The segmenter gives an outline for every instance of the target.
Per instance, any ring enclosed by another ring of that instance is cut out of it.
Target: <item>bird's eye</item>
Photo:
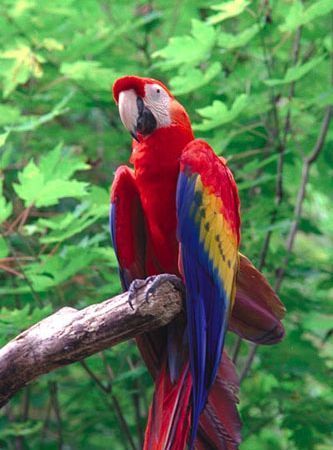
[[[158,87],[156,90],[157,93],[160,93],[160,89]]]

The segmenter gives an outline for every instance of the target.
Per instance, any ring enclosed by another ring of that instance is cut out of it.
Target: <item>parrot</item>
[[[136,286],[136,280],[153,279],[150,292],[167,279],[176,285],[179,278],[184,286],[184,312],[168,325],[137,337],[136,342],[146,365],[155,382],[155,390],[150,408],[143,446],[144,450],[222,449],[237,450],[241,441],[241,422],[237,409],[239,382],[235,368],[224,347],[227,329],[256,344],[275,344],[284,337],[284,328],[281,321],[286,309],[265,278],[240,251],[240,203],[236,183],[225,159],[217,155],[206,141],[194,137],[190,119],[185,109],[161,81],[129,74],[117,79],[113,85],[113,98],[117,105],[121,121],[132,137],[131,166],[122,165],[116,170],[111,188],[110,227],[112,241],[118,262],[122,289],[132,291]]]

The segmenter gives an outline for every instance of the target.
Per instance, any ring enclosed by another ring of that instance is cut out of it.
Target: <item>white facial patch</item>
[[[145,95],[144,102],[147,108],[151,111],[155,118],[157,122],[157,128],[165,127],[171,125],[171,120],[170,116],[169,111],[170,98],[167,92],[158,84],[147,84],[145,87]]]
[[[131,133],[135,131],[138,114],[138,110],[136,101],[137,95],[133,88],[128,90],[120,92],[118,101],[118,105],[120,117],[123,124]]]

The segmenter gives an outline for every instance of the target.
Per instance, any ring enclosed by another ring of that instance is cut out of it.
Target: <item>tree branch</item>
[[[143,333],[165,325],[181,312],[182,306],[182,296],[170,282],[163,283],[149,298],[149,302],[146,301],[146,292],[151,282],[147,282],[145,286],[139,288],[131,301],[133,308],[129,305],[129,294],[125,293],[79,311],[73,308],[65,307],[23,332],[0,350],[0,407],[6,404],[17,391],[34,379],[57,368],[83,359],[93,354]]]

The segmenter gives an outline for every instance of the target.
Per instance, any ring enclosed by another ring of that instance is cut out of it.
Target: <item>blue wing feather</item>
[[[184,172],[180,173],[177,192],[178,238],[181,245],[181,254],[186,290],[186,304],[190,354],[191,369],[193,381],[193,400],[191,442],[192,446],[196,433],[200,414],[205,406],[210,388],[215,378],[221,357],[227,323],[228,309],[228,299],[221,279],[200,238],[200,223],[194,218],[202,203],[202,194],[194,189],[198,175]]]

